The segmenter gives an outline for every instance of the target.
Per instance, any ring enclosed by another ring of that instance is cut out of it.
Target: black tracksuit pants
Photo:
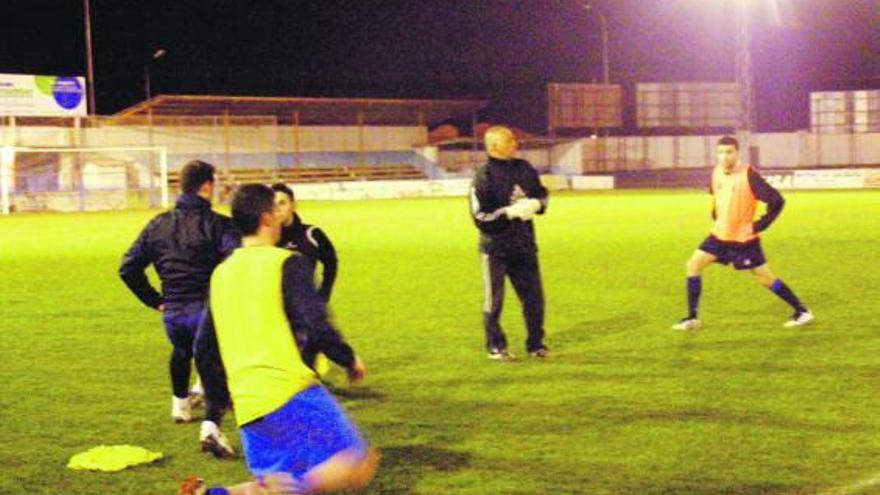
[[[500,319],[504,298],[505,278],[509,277],[522,305],[528,336],[526,343],[527,351],[531,352],[543,348],[544,326],[544,298],[538,262],[536,253],[499,256],[482,253],[482,261],[484,292],[483,315],[487,350],[498,349],[507,349],[507,339],[500,325]]]

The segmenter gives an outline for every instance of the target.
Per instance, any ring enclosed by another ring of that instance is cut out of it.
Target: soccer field
[[[303,202],[299,207],[305,222],[319,224],[337,245],[341,269],[331,307],[336,321],[370,369],[366,382],[340,397],[384,459],[368,494],[737,494],[880,493],[880,464],[880,324],[878,319],[880,192],[789,192],[782,216],[762,238],[769,263],[815,313],[818,322],[802,329],[783,329],[790,309],[746,274],[716,265],[705,272],[701,315],[705,329],[690,334],[669,330],[685,312],[684,262],[710,229],[709,195],[695,192],[618,192],[554,195],[547,215],[536,220],[547,306],[548,359],[500,363],[485,359],[481,320],[482,286],[476,234],[464,198],[355,202]],[[170,421],[169,350],[158,314],[141,306],[116,276],[120,256],[155,211],[113,213],[17,215],[0,219],[0,494],[172,494],[188,472],[214,483],[233,483],[248,478],[243,460],[217,461],[199,452],[198,423],[177,426]],[[166,454],[162,462],[113,474],[66,470],[68,457],[98,444],[135,444]],[[509,286],[503,320],[514,353],[523,355],[525,334],[518,300]],[[240,447],[231,416],[223,428]],[[342,385],[341,372],[330,379]]]

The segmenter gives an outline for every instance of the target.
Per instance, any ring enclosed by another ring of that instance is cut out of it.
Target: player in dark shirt
[[[323,267],[320,285],[317,289],[317,293],[328,304],[337,273],[338,261],[335,249],[331,241],[319,227],[303,223],[297,212],[297,204],[293,190],[283,183],[277,183],[272,186],[275,196],[275,204],[282,223],[281,239],[277,246],[300,253],[304,256],[309,272],[310,279],[314,279],[314,273],[319,262]],[[328,364],[324,359],[319,366],[319,352],[316,345],[303,333],[298,332],[297,339],[304,362],[321,374],[326,373]]]
[[[278,246],[287,249],[293,250],[301,253],[310,261],[313,270],[317,268],[317,263],[321,263],[323,267],[320,285],[317,290],[319,294],[325,302],[329,302],[330,297],[337,274],[338,260],[334,246],[328,237],[319,227],[303,223],[297,212],[297,205],[293,191],[286,184],[278,183],[272,186],[275,196],[275,203],[279,210],[282,220],[282,234]]]

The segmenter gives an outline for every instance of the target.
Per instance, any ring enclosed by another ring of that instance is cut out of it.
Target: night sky
[[[151,65],[153,93],[371,97],[484,98],[491,102],[483,117],[540,132],[545,125],[546,82],[600,81],[602,72],[599,19],[583,10],[584,0],[449,1],[163,0],[91,0],[98,113],[110,114],[144,99],[143,68],[156,48],[164,48],[168,54]],[[815,90],[880,89],[880,0],[779,0],[775,13],[769,0],[751,0],[751,28],[760,131],[804,129],[809,125],[807,93]],[[607,16],[610,33],[611,80],[616,83],[732,80],[734,72],[734,0],[593,0],[593,5]],[[0,29],[0,72],[85,76],[86,68],[81,0],[4,0]]]

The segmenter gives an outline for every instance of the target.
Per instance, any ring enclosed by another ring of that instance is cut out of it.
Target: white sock
[[[214,436],[219,435],[220,431],[218,426],[214,422],[206,420],[201,423],[200,434],[200,438],[203,439],[209,436]]]

